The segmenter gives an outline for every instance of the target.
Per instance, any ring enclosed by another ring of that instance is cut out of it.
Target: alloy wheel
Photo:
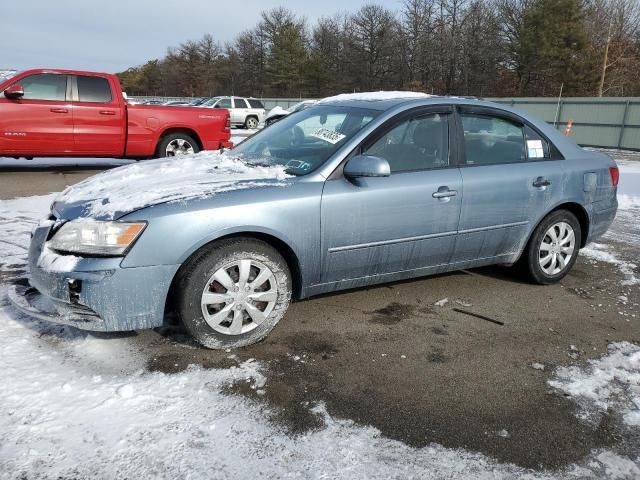
[[[239,335],[244,334],[258,327],[270,314],[275,306],[278,296],[278,289],[274,274],[267,266],[254,260],[246,259],[241,259],[225,265],[217,270],[211,277],[207,283],[201,297],[201,307],[204,318],[208,325],[217,332],[229,335]]]
[[[178,139],[180,138],[172,140],[167,146],[166,149],[166,157],[185,155],[195,153],[193,147],[190,142],[184,139]]]
[[[539,264],[544,273],[550,276],[554,276],[562,272],[569,263],[575,251],[575,234],[573,229],[569,223],[563,221],[554,224],[546,231],[539,248]]]

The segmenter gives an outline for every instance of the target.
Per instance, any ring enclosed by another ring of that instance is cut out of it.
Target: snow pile
[[[283,166],[251,166],[226,153],[214,152],[204,152],[199,154],[147,161],[114,169],[89,178],[63,191],[55,201],[66,204],[85,203],[83,216],[111,219],[116,217],[120,213],[128,212],[151,205],[168,202],[202,198],[218,193],[232,190],[253,188],[269,185],[286,185],[285,179],[288,177]]]
[[[590,243],[588,246],[580,250],[580,255],[596,261],[600,261],[616,265],[625,278],[621,283],[626,286],[640,284],[640,279],[635,274],[636,264],[619,259],[615,254],[614,250],[610,246],[599,243]]]
[[[640,346],[626,342],[609,344],[608,355],[598,360],[591,360],[588,367],[583,369],[578,367],[562,367],[555,370],[554,379],[548,381],[550,385],[568,394],[581,408],[579,417],[589,421],[597,421],[602,414],[610,410],[621,411],[624,424],[631,426],[640,426]]]
[[[324,98],[317,103],[323,103],[345,101],[380,101],[400,99],[409,99],[428,98],[433,96],[421,92],[401,91],[379,91],[375,92],[366,92],[347,94],[340,94],[335,96]]]

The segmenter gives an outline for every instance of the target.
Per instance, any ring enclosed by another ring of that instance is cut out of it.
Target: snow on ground
[[[6,306],[0,308],[0,348],[3,353],[3,367],[0,371],[0,478],[207,478],[363,478],[501,479],[600,478],[634,478],[640,471],[635,462],[608,451],[594,451],[583,466],[573,466],[561,472],[531,472],[512,465],[498,464],[485,456],[458,449],[448,449],[435,444],[418,449],[382,437],[376,429],[332,419],[319,404],[313,408],[326,422],[322,429],[291,437],[269,422],[266,409],[244,397],[224,393],[225,386],[241,380],[257,390],[270,380],[260,363],[250,361],[225,369],[205,369],[193,367],[175,375],[144,371],[144,362],[126,338],[108,338],[92,336],[69,327],[58,327],[21,317]]]
[[[640,427],[640,346],[625,342],[611,344],[608,347],[608,355],[600,359],[589,361],[589,367],[583,368],[574,366],[558,368],[554,373],[554,379],[548,382],[551,386],[569,394],[572,399],[577,402],[581,409],[579,417],[592,422],[597,422],[603,414],[610,410],[621,413],[623,421],[626,425]]]
[[[114,219],[120,212],[129,212],[148,205],[199,198],[231,190],[255,188],[265,185],[286,185],[285,179],[288,177],[283,166],[251,166],[226,153],[214,152],[202,152],[198,154],[147,161],[110,170],[88,178],[68,188],[55,201],[70,204],[81,202],[87,202],[83,215]]]
[[[46,217],[51,203],[56,194],[36,196],[12,200],[0,200],[0,283],[3,275],[12,276],[21,272],[26,264],[29,234],[42,218]]]

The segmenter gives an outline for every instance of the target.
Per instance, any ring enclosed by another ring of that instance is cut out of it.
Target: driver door
[[[407,271],[417,275],[444,271],[450,263],[454,248],[461,206],[462,184],[460,171],[450,159],[449,136],[449,121],[452,107],[442,106],[436,109],[422,110],[393,121],[371,140],[365,142],[359,153],[385,158],[391,166],[391,176],[348,179],[341,175],[327,181],[323,193],[321,211],[323,265],[322,284],[358,280],[368,283],[377,277],[381,281],[407,277]]]
[[[2,96],[0,100],[0,151],[7,154],[36,155],[58,155],[74,153],[73,118],[73,107],[71,101],[69,78],[66,74],[40,73],[24,77],[14,82],[24,88],[24,97],[12,101]]]

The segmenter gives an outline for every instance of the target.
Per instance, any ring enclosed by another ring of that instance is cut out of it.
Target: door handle
[[[110,115],[112,116],[116,114],[116,112],[111,110],[103,110],[99,112],[102,115]]]
[[[458,192],[455,190],[451,190],[446,186],[441,186],[443,187],[439,187],[437,191],[432,193],[432,197],[435,198],[439,199],[451,197],[456,196]]]
[[[68,113],[68,109],[64,108],[52,108],[49,110],[53,113],[59,113],[63,114],[64,113]]]
[[[547,179],[543,177],[538,177],[533,183],[532,185],[537,188],[546,187],[550,186],[551,182]]]

